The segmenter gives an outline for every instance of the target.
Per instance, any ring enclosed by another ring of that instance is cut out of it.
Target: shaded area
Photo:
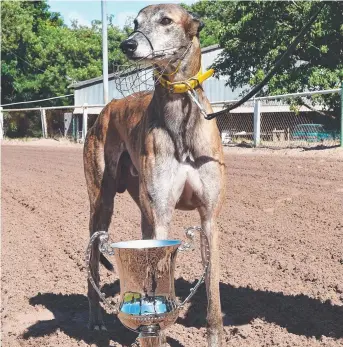
[[[71,337],[78,340],[83,340],[89,344],[94,343],[99,347],[109,346],[110,339],[124,345],[131,345],[135,340],[137,335],[124,327],[116,317],[103,311],[103,316],[108,332],[101,332],[89,331],[87,327],[88,317],[88,300],[86,296],[78,294],[66,295],[61,294],[45,293],[31,298],[29,302],[32,306],[42,305],[51,311],[55,318],[48,321],[40,321],[28,328],[26,332],[23,334],[23,338],[36,337],[49,335],[59,329],[66,334]]]
[[[329,302],[322,302],[302,294],[293,296],[275,292],[268,291],[254,290],[248,287],[240,287],[236,288],[228,284],[220,283],[220,287],[222,310],[225,314],[224,321],[231,322],[235,325],[242,325],[250,323],[254,318],[260,318],[270,323],[275,323],[281,327],[286,328],[288,332],[309,337],[315,336],[318,340],[322,335],[338,339],[343,337],[343,307],[333,305]],[[206,314],[206,294],[205,285],[192,297],[192,304],[187,313],[184,319],[179,318],[178,323],[188,326],[193,326],[197,327],[204,326],[204,318]],[[193,285],[183,279],[176,280],[179,295],[186,296]]]
[[[299,335],[320,338],[322,335],[338,339],[343,337],[343,307],[333,305],[328,301],[324,303],[317,299],[314,299],[302,294],[293,296],[275,292],[257,290],[247,287],[240,287],[236,288],[228,284],[220,283],[220,287],[222,310],[225,315],[224,320],[224,325],[244,325],[250,323],[254,318],[259,318],[271,323],[275,323],[281,327],[286,328],[288,332]],[[205,285],[202,285],[191,300],[191,304],[184,318],[179,318],[177,322],[187,327],[196,327],[198,328],[206,326],[206,316],[207,302]],[[180,278],[175,280],[176,296],[184,298],[187,296],[195,284]],[[104,285],[103,292],[108,296],[113,296],[119,293],[119,279],[112,284]]]
[[[327,302],[323,303],[320,301],[301,294],[294,296],[274,292],[255,290],[243,287],[235,288],[230,285],[221,283],[220,287],[223,312],[227,315],[223,322],[228,321],[235,325],[242,325],[250,323],[254,318],[259,318],[287,329],[290,333],[318,338],[325,336],[338,339],[343,337],[343,307],[335,306]],[[48,335],[59,329],[71,337],[89,343],[95,343],[99,346],[108,346],[110,339],[124,345],[131,345],[135,340],[137,335],[124,327],[114,316],[104,312],[104,320],[108,329],[108,333],[97,334],[93,332],[89,332],[86,327],[88,316],[88,302],[86,297],[82,295],[67,295],[47,293],[30,298],[30,305],[43,305],[54,314],[55,319],[48,321],[40,321],[29,328],[24,334],[24,338]],[[206,308],[207,304],[205,286],[203,285],[192,299],[191,305],[183,318],[179,318],[177,322],[187,327],[205,327]],[[195,283],[190,283],[180,277],[176,282],[176,296],[186,297]],[[119,280],[111,284],[106,284],[103,288],[103,292],[108,296],[113,296],[119,293]],[[168,342],[172,347],[183,346],[177,341],[168,337]]]
[[[306,151],[311,151],[324,150],[328,149],[337,148],[341,146],[339,145],[331,145],[333,146],[325,145],[322,144],[314,147],[304,147],[303,150]]]
[[[25,340],[31,337],[39,337],[49,335],[53,333],[58,329],[67,335],[77,340],[82,340],[89,344],[95,344],[99,347],[106,347],[110,346],[110,341],[115,341],[125,346],[129,346],[134,343],[138,335],[123,326],[116,316],[109,314],[103,311],[104,322],[108,330],[107,332],[103,332],[89,331],[87,327],[88,317],[88,300],[86,296],[78,294],[65,295],[61,294],[45,293],[32,297],[29,301],[32,306],[41,305],[50,310],[54,316],[53,320],[40,321],[29,327],[22,336]],[[183,347],[180,343],[172,338],[167,337],[167,341],[171,347]],[[119,290],[119,286],[114,285],[114,287]]]

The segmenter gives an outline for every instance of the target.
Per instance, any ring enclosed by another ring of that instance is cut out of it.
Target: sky
[[[101,20],[101,0],[93,0],[87,1],[81,0],[77,1],[57,0],[48,0],[48,4],[50,5],[50,10],[54,12],[60,12],[66,24],[70,25],[72,19],[77,19],[79,24],[89,26],[91,25],[91,21],[95,19]],[[107,0],[106,2],[108,15],[114,15],[114,24],[122,28],[130,17],[135,17],[142,8],[151,4],[166,3],[179,3],[182,1],[173,0],[163,1],[165,0],[147,1],[127,1]],[[197,0],[184,0],[181,2],[188,4],[194,3]]]

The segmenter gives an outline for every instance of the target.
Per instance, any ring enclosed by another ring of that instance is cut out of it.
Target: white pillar
[[[3,128],[3,109],[4,108],[0,107],[0,140],[2,140],[4,135]]]
[[[88,105],[86,102],[83,106],[83,114],[82,131],[82,141],[84,142],[86,137],[87,131],[88,112]]]
[[[259,100],[254,100],[254,146],[257,147],[260,145],[260,111],[261,101]]]
[[[41,115],[42,130],[42,134],[43,138],[47,138],[47,126],[46,117],[46,113],[45,109],[40,108],[42,109],[40,109]]]
[[[102,19],[102,40],[103,62],[103,84],[104,104],[106,105],[108,102],[108,49],[107,28],[107,19],[106,6],[106,2],[107,1],[103,0],[101,1]]]

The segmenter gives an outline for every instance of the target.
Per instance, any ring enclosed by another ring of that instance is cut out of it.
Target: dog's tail
[[[108,270],[112,272],[114,272],[114,268],[111,262],[101,253],[100,254],[100,263]]]

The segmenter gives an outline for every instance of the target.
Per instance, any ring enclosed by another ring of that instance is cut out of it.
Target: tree
[[[274,65],[278,58],[287,48],[293,39],[319,6],[318,2],[248,1],[250,2],[240,1],[234,4],[224,3],[230,8],[229,15],[220,27],[219,41],[224,50],[219,60],[214,66],[218,74],[228,76],[228,84],[233,88],[257,85]],[[343,24],[342,20],[343,2],[332,1],[326,3],[317,20],[310,31],[260,94],[280,94],[292,92],[338,88],[343,77]],[[340,98],[336,95],[318,97],[318,101],[323,99],[328,108],[338,108]]]
[[[189,6],[184,4],[180,5],[187,10],[197,15],[205,25],[203,29],[200,33],[200,42],[202,47],[206,47],[215,44],[219,44],[219,35],[221,30],[224,26],[227,18],[230,17],[230,11],[234,6],[234,2],[214,1],[199,1]]]
[[[2,5],[1,17],[2,53],[1,69],[2,75],[2,91],[1,104],[47,98],[71,93],[68,87],[73,80],[83,80],[99,76],[102,72],[101,26],[95,22],[91,28],[80,26],[76,21],[70,29],[64,24],[60,14],[49,11],[49,7],[46,1],[23,2],[19,1],[4,1]],[[109,40],[109,64],[111,69],[114,63],[120,63],[124,61],[124,57],[119,49],[119,44],[125,38],[125,33],[114,26],[110,25],[108,34]],[[45,105],[56,105],[71,104],[70,99],[56,99],[45,103]]]

